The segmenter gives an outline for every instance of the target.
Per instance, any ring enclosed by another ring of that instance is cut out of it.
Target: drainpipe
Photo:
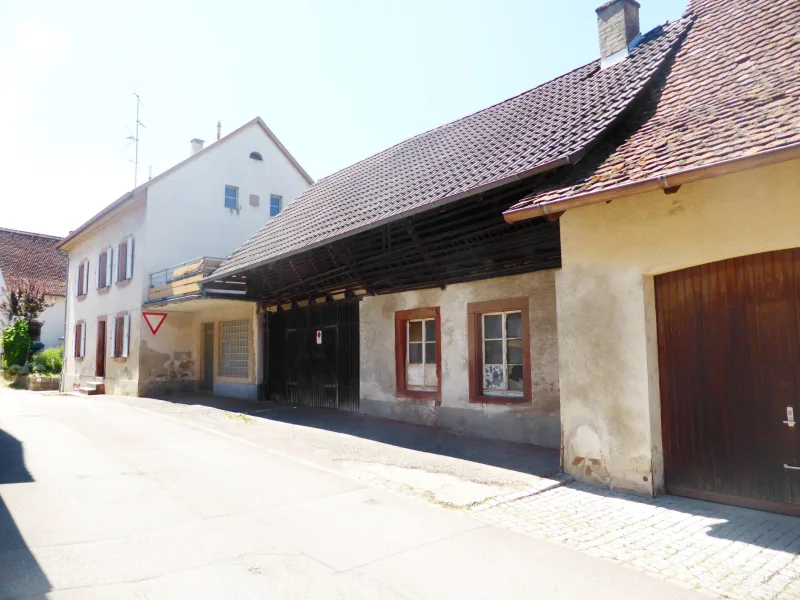
[[[652,191],[663,190],[667,193],[674,193],[682,185],[747,170],[800,158],[800,143],[751,155],[722,161],[704,166],[652,177],[644,180],[615,186],[602,190],[536,204],[505,212],[504,217],[507,222],[512,223],[550,215],[557,215],[571,209],[619,199]]]

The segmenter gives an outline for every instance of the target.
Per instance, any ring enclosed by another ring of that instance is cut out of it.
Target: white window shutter
[[[130,315],[126,314],[123,319],[123,332],[122,357],[128,357],[129,336],[130,326]]]
[[[115,316],[111,318],[111,325],[110,332],[111,336],[110,345],[110,357],[116,357],[116,329],[117,317]]]
[[[85,294],[88,289],[89,261],[87,260],[84,264],[84,271],[83,276],[84,274],[83,288],[82,288]]]
[[[119,281],[118,276],[118,264],[119,256],[118,258],[119,250],[119,246],[115,246],[113,249],[112,271],[113,275],[113,280],[115,283]]]
[[[106,287],[110,286],[111,282],[112,275],[113,251],[110,247],[106,252],[106,274],[105,283]]]
[[[100,289],[100,265],[99,254],[98,257],[98,264],[96,270],[96,278],[95,276],[96,289]]]
[[[86,324],[82,322],[81,329],[80,354],[80,357],[85,357],[86,330]]]
[[[133,249],[134,241],[132,236],[128,240],[127,246],[126,279],[130,279],[132,277],[133,261],[133,255],[134,247]]]

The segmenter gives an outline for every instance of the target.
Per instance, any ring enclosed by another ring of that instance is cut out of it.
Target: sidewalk
[[[483,520],[544,539],[559,542],[594,556],[611,560],[724,598],[785,600],[800,598],[800,519],[671,496],[648,499],[626,494],[621,494],[573,483],[545,493],[511,501],[473,507],[471,513]]]

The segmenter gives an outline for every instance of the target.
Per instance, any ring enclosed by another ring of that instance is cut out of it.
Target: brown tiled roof
[[[56,296],[65,296],[66,278],[67,257],[61,254],[55,248],[61,238],[46,235],[0,228],[0,270],[7,284],[12,279],[26,279],[42,282],[48,294]]]
[[[319,181],[239,248],[212,278],[248,269],[378,225],[392,219],[466,196],[506,181],[515,180],[560,159],[578,160],[609,128],[644,89],[690,27],[690,19],[682,19],[650,32],[632,52],[629,60],[601,71],[599,59],[527,92],[464,118],[416,136]]]
[[[566,199],[576,195],[597,192],[613,187],[782,147],[800,142],[800,0],[692,0],[688,9],[697,19],[671,64],[650,89],[647,95],[621,126],[617,128],[560,184],[537,192],[511,208],[509,212],[528,208],[537,203]]]

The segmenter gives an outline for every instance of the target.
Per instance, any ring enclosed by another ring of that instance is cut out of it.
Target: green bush
[[[27,361],[31,346],[31,342],[28,330],[28,323],[24,320],[18,320],[3,329],[1,342],[3,350],[2,364],[4,369],[14,365],[24,365]]]
[[[35,354],[32,359],[32,371],[36,373],[52,375],[60,374],[62,370],[62,364],[63,348],[48,348]]]

